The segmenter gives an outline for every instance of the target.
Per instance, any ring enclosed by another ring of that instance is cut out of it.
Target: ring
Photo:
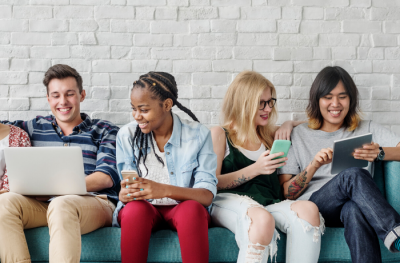
[[[133,199],[136,200],[136,198]]]
[[[136,180],[136,177],[133,177],[133,180]]]
[[[143,191],[143,189],[140,189],[140,191]]]
[[[126,188],[129,188],[128,184],[127,186],[126,184]]]
[[[132,194],[127,194],[128,197],[132,196],[130,195]]]

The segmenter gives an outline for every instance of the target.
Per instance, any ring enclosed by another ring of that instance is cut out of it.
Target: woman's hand
[[[294,127],[293,122],[291,121],[286,121],[275,131],[275,135],[274,139],[277,140],[290,140],[290,136],[292,131]]]
[[[154,199],[158,199],[163,198],[167,196],[167,191],[168,185],[160,183],[147,179],[145,179],[140,177],[136,179],[139,182],[129,185],[129,189],[136,191],[136,192],[132,194],[132,197],[136,200]]]
[[[126,204],[127,203],[134,200],[133,193],[134,193],[140,190],[130,188],[130,185],[134,185],[129,183],[125,180],[121,180],[121,189],[119,195],[119,200],[124,203]]]
[[[8,190],[4,189],[5,190],[0,190],[0,194],[1,194],[9,192]]]
[[[316,154],[312,162],[311,161],[311,165],[318,169],[319,168],[324,165],[328,164],[332,162],[333,154],[333,150],[330,148],[323,148],[325,149],[321,149],[321,151]]]
[[[355,150],[354,157],[356,159],[366,160],[370,162],[374,162],[377,157],[380,151],[379,146],[379,144],[377,143],[372,142],[371,144],[363,145],[363,148],[357,149]]]
[[[166,194],[167,185],[155,182],[154,181],[138,177],[135,183],[130,184],[125,180],[121,180],[121,189],[119,194],[119,198],[121,202],[126,203],[136,200],[157,199],[166,197],[167,193]]]
[[[271,159],[281,156],[285,154],[282,152],[277,153],[273,154],[268,154],[271,152],[268,150],[263,153],[253,165],[256,171],[257,175],[264,174],[271,174],[276,171],[276,169],[287,164],[283,161],[285,161],[289,158],[286,157],[273,160]]]

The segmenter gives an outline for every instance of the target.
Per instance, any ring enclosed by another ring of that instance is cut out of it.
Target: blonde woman
[[[214,150],[218,159],[217,165],[218,193],[213,203],[211,214],[214,224],[230,229],[235,235],[239,250],[238,262],[267,262],[269,257],[275,257],[277,249],[276,243],[279,236],[275,227],[287,234],[286,255],[286,262],[317,262],[319,257],[323,220],[320,216],[316,205],[308,201],[283,201],[282,187],[276,171],[278,167],[284,166],[287,159],[273,160],[284,153],[269,154],[275,137],[287,139],[287,132],[281,132],[276,136],[278,128],[275,124],[277,115],[276,106],[276,92],[273,84],[260,74],[252,71],[246,71],[239,74],[229,87],[225,96],[222,110],[223,122],[222,127],[215,127],[211,129]],[[299,123],[290,122],[287,130],[291,131],[291,126]]]

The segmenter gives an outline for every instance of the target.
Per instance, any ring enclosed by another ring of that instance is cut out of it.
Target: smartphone
[[[128,179],[129,180],[128,183],[134,183],[137,178],[139,177],[137,172],[133,170],[122,170],[121,173],[124,180]],[[134,178],[136,179],[133,179]]]
[[[289,149],[291,145],[291,141],[287,140],[275,140],[273,143],[270,153],[271,154],[282,152],[284,152],[284,155],[274,158],[275,159],[283,158],[287,156]],[[282,168],[283,166],[279,167],[277,168]]]

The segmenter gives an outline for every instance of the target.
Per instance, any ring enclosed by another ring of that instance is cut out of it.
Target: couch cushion
[[[400,196],[399,192],[400,180],[400,162],[390,161],[392,162],[384,162],[385,185],[386,194],[386,198],[388,201],[399,214],[400,212]],[[391,176],[386,176],[389,175]]]
[[[81,262],[120,262],[120,228],[104,228],[82,236],[82,251]],[[166,230],[162,230],[152,234],[150,245],[148,262],[181,262],[180,250],[178,237],[176,231]],[[210,262],[236,262],[238,250],[233,233],[226,229],[217,227],[209,229]],[[349,250],[344,239],[344,228],[327,228],[322,240],[322,244],[319,262],[351,262]],[[48,262],[48,252],[49,236],[47,227],[25,230],[31,256],[33,262]],[[281,234],[281,238],[278,242],[277,262],[281,263],[285,263],[285,253],[286,235]],[[400,253],[393,254],[388,251],[381,242],[382,257],[384,262],[400,262]]]

